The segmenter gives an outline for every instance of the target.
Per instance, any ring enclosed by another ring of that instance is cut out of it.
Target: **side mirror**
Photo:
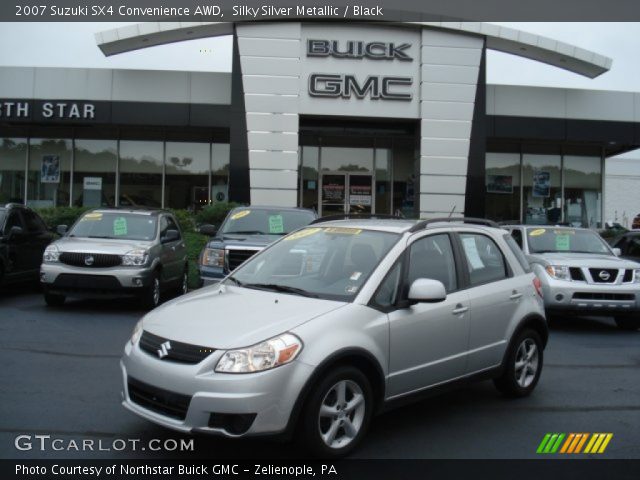
[[[444,284],[437,280],[422,278],[418,278],[411,284],[408,295],[408,298],[411,303],[417,303],[421,302],[430,303],[440,302],[446,299],[446,290]]]
[[[68,226],[66,225],[58,225],[56,228],[56,233],[62,236],[65,235],[68,230]]]
[[[165,234],[161,239],[161,243],[168,243],[173,242],[179,240],[180,236],[178,231],[173,229],[169,230],[167,230]]]
[[[199,227],[199,233],[212,237],[214,237],[217,233],[217,227],[214,225],[208,224],[204,224]]]
[[[622,253],[620,248],[614,247],[616,248],[612,248],[612,250],[615,256],[620,257]]]
[[[9,231],[7,237],[9,239],[10,239],[16,236],[20,236],[23,232],[23,231],[22,227],[18,226],[13,226]]]

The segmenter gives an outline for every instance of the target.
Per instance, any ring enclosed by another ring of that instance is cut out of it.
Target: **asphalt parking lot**
[[[306,455],[294,445],[262,439],[230,440],[197,436],[194,442],[195,452],[105,451],[63,451],[17,450],[13,444],[17,435],[47,434],[64,440],[92,439],[108,446],[116,439],[182,439],[187,437],[151,424],[124,410],[120,404],[121,377],[118,363],[121,351],[142,311],[131,301],[70,301],[61,308],[46,308],[40,293],[23,287],[12,287],[0,293],[0,458],[142,458],[162,456],[169,458],[298,458]],[[611,319],[569,319],[552,328],[549,344],[545,352],[545,366],[538,388],[529,399],[505,400],[494,389],[491,382],[485,382],[386,413],[376,418],[367,438],[354,457],[366,458],[535,458],[538,445],[546,432],[611,432],[614,436],[603,456],[607,458],[640,458],[640,332],[619,332]]]

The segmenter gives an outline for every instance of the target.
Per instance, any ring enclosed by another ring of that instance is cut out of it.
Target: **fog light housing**
[[[211,428],[221,429],[233,435],[240,435],[246,433],[253,423],[257,415],[256,413],[242,414],[234,414],[216,413],[214,412],[210,414],[208,425]]]
[[[556,301],[561,302],[564,300],[564,295],[562,294],[557,294],[555,297]]]
[[[136,286],[141,286],[143,285],[143,281],[142,278],[138,277],[134,277],[132,281],[133,285]]]

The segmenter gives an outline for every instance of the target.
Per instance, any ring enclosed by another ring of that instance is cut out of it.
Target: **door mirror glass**
[[[622,253],[620,248],[619,248],[616,247],[612,249],[614,255],[618,257],[621,256]]]
[[[162,238],[162,243],[168,243],[173,242],[179,240],[180,236],[178,231],[176,230],[170,229],[172,230],[167,230],[165,234]]]
[[[446,292],[444,284],[437,280],[422,278],[418,278],[411,284],[408,295],[409,302],[423,302],[430,303],[442,301],[446,299]]]
[[[12,226],[8,234],[8,238],[13,238],[17,236],[20,236],[23,232],[23,231],[22,227],[18,226]]]
[[[204,224],[199,227],[199,233],[205,235],[212,237],[216,235],[217,231],[217,227],[215,225],[209,224]]]
[[[66,225],[58,225],[56,228],[56,233],[57,233],[62,236],[65,235],[68,229],[68,226]]]

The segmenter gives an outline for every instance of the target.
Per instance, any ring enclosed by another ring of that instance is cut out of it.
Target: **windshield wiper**
[[[113,239],[113,237],[109,236],[90,236],[92,235],[86,237],[86,238],[103,239]]]
[[[247,288],[252,288],[262,290],[268,290],[281,292],[286,293],[290,293],[307,297],[318,298],[318,295],[299,288],[284,285],[274,284],[249,283],[241,285]]]
[[[240,281],[233,277],[229,277],[226,279],[233,282],[237,285],[240,286],[244,286],[244,283]]]
[[[255,230],[249,230],[245,231],[240,231],[224,232],[224,235],[239,234],[261,234],[261,235],[265,234],[264,232]]]

